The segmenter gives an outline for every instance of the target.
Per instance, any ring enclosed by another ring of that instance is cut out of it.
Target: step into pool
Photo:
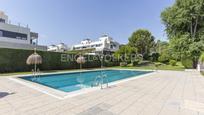
[[[152,72],[150,71],[142,71],[124,70],[99,70],[95,71],[91,71],[79,72],[68,73],[56,74],[42,75],[39,77],[28,76],[24,77],[20,77],[20,78],[46,86],[59,90],[65,92],[70,92],[79,90],[84,88],[88,88],[97,86],[100,84],[104,84],[114,82],[120,80],[129,78],[133,77],[137,77],[140,75],[146,74]]]

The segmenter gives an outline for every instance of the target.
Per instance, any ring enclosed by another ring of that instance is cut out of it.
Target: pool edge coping
[[[25,80],[24,80],[18,77],[25,77],[30,75],[30,74],[28,75],[18,75],[14,77],[9,77],[8,79],[15,82],[28,87],[32,89],[36,90],[40,92],[48,95],[58,99],[62,100],[73,97],[84,94],[94,91],[101,90],[100,86],[96,87],[92,87],[83,89],[77,91],[69,92],[64,92],[44,85],[29,81]],[[133,77],[120,80],[109,83],[109,87],[111,86],[115,86],[115,85],[129,81],[134,80],[148,76],[155,74],[157,72],[152,70],[152,72],[148,73],[142,75],[134,76]],[[125,69],[96,69],[92,70],[82,70],[86,72],[88,71],[105,70],[123,70],[140,71],[151,71],[149,70],[141,70]],[[54,74],[65,73],[69,73],[80,72],[78,71],[71,71],[67,72],[58,72]],[[42,75],[48,75],[53,73],[46,73]],[[104,89],[106,89],[105,87]]]

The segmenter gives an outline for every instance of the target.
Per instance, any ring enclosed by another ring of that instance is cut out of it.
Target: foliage
[[[155,52],[153,53],[152,53],[150,57],[152,62],[158,61],[158,59],[160,55],[161,54]]]
[[[188,58],[183,59],[181,61],[183,66],[188,69],[192,69],[193,67],[193,63],[192,59]]]
[[[189,33],[192,38],[194,38],[198,37],[200,33],[203,33],[203,29],[204,17],[203,19],[204,13],[204,0],[176,0],[175,4],[173,6],[169,7],[162,12],[161,15],[162,20],[164,23],[165,24],[167,33],[171,39],[171,36],[181,35],[184,34]]]
[[[170,57],[168,53],[166,52],[163,53],[159,56],[158,61],[164,63],[168,63],[170,59]]]
[[[204,63],[204,54],[203,52],[199,59],[200,62],[203,63]]]
[[[159,39],[156,43],[155,47],[155,51],[160,54],[167,51],[169,46],[169,43],[165,41],[160,41]]]
[[[189,35],[180,35],[182,36],[177,36],[173,38],[170,40],[170,44],[169,49],[170,47],[171,52],[173,52],[173,57],[177,59],[178,60],[182,58],[189,57],[191,55],[189,51],[189,47],[190,49],[189,45],[193,42],[192,41],[189,37]]]
[[[113,68],[117,68],[132,69],[138,69],[153,70],[157,69],[160,70],[172,70],[183,71],[185,68],[181,65],[183,64],[178,64],[178,62],[176,66],[173,66],[160,63],[157,63],[153,64],[146,65],[136,66],[128,66],[124,67],[118,66]],[[157,64],[157,68],[156,66]]]
[[[143,59],[142,55],[137,55],[133,61],[133,62],[137,62],[138,64],[143,61]]]
[[[143,59],[142,56],[138,56],[135,60],[132,61],[132,65],[135,66],[136,66],[141,63]]]
[[[176,3],[172,6],[166,9],[161,13],[161,17],[163,22],[166,27],[166,31],[170,40],[170,49],[172,53],[173,57],[174,57],[178,60],[185,58],[192,57],[190,58],[193,62],[193,65],[195,68],[199,57],[204,50],[204,44],[203,46],[204,40],[204,0],[176,0]]]
[[[11,72],[16,72],[29,71],[33,68],[32,64],[31,66],[26,65],[26,58],[34,52],[30,50],[11,49],[0,48],[0,73]],[[61,61],[61,58],[62,54],[65,54],[65,56],[75,56],[75,54],[70,54],[54,52],[51,52],[37,51],[38,54],[42,56],[43,59],[43,63],[37,67],[41,68],[39,69],[42,70],[56,70],[71,69],[75,69],[79,68],[79,64],[77,64],[75,60]],[[92,57],[94,56],[89,56],[90,57],[88,58],[94,58],[95,60],[86,61],[86,62],[87,63],[83,64],[83,68],[91,68],[100,67],[101,65],[101,63],[99,59]],[[112,62],[107,66],[111,66],[111,64],[115,65],[119,65],[118,62]],[[87,59],[88,57],[88,56],[86,55],[85,56]]]
[[[125,45],[121,47],[120,48],[120,49],[114,53],[115,58],[116,58],[120,61],[127,62],[131,62],[133,58],[135,58],[137,54],[137,49],[133,47],[130,47],[129,45]]]
[[[170,60],[169,63],[170,65],[175,66],[176,66],[177,61],[173,60]]]
[[[145,53],[148,54],[150,53],[150,49],[155,46],[154,38],[151,33],[147,30],[143,29],[140,29],[134,32],[133,33],[129,39],[129,41],[128,45],[130,45],[130,46],[135,48],[139,51],[137,52],[141,54],[144,56]]]
[[[137,60],[133,62],[133,66],[137,66],[139,64],[139,60]]]
[[[107,67],[118,66],[119,64],[119,62],[115,61],[104,61],[104,66]]]

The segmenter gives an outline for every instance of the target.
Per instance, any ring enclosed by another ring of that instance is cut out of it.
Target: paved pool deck
[[[69,98],[62,100],[53,97],[8,79],[10,77],[0,77],[0,115],[204,115],[204,77],[197,72],[173,71],[159,71],[152,75],[121,83],[110,87],[106,89],[93,91],[88,93]]]

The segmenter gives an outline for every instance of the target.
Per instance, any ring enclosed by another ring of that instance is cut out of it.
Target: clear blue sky
[[[46,45],[55,44],[63,42],[69,45],[75,44],[80,42],[83,38],[89,38],[95,40],[100,36],[105,33],[111,36],[117,41],[121,43],[128,43],[128,38],[132,33],[134,31],[140,28],[144,28],[150,30],[154,36],[158,39],[165,40],[166,36],[164,31],[164,27],[161,22],[160,15],[161,11],[174,3],[174,0],[0,0],[0,10],[3,10],[9,17],[11,21],[15,23],[19,22],[24,24],[28,24],[31,30],[39,33],[39,43]]]

